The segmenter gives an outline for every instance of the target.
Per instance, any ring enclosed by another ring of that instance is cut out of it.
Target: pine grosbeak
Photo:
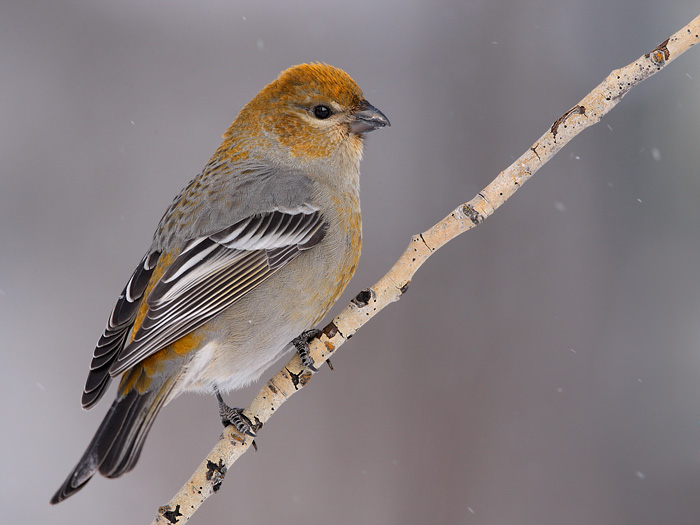
[[[216,392],[222,411],[239,427],[241,414],[223,404],[218,392],[238,389],[255,380],[290,347],[290,342],[320,321],[341,294],[355,270],[361,249],[361,221],[359,195],[359,169],[365,133],[391,124],[381,112],[366,101],[359,87],[344,71],[324,64],[304,64],[287,69],[245,106],[225,134],[223,142],[202,171],[178,195],[160,220],[151,246],[122,291],[96,347],[82,398],[82,406],[88,410],[100,400],[113,377],[121,376],[117,397],[82,458],[50,502],[58,503],[83,487],[97,471],[111,479],[134,468],[151,425],[162,406],[185,391]]]

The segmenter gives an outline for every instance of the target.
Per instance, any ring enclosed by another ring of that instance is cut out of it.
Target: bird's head
[[[300,165],[331,161],[358,164],[361,157],[364,135],[370,131],[390,125],[389,121],[383,113],[369,103],[353,79],[342,70],[325,64],[314,63],[294,66],[282,72],[277,79],[264,88],[250,103],[245,106],[224,137],[236,148],[247,148],[254,156],[263,155],[269,160]]]

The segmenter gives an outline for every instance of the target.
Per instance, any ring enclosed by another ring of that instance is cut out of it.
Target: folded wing
[[[131,278],[110,317],[107,328],[96,347],[83,398],[83,407],[88,408],[94,405],[104,392],[111,377],[118,375],[202,325],[230,306],[304,251],[310,249],[321,241],[325,235],[326,225],[319,210],[305,205],[296,211],[274,211],[249,217],[213,234],[191,240],[146,295],[148,284],[160,254],[156,251],[147,256]],[[148,306],[140,326],[134,326],[140,305],[145,299]],[[130,342],[125,343],[133,329],[134,335]]]

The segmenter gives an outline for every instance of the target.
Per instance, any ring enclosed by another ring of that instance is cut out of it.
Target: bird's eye
[[[321,119],[321,120],[326,119],[331,116],[332,112],[331,111],[327,106],[323,105],[318,105],[313,108],[313,113],[316,118]]]

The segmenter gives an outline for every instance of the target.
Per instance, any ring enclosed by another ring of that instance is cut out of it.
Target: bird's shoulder
[[[292,214],[310,211],[313,207],[313,180],[300,170],[258,161],[240,162],[233,164],[222,161],[213,160],[183,188],[167,209],[160,221],[153,240],[153,249],[168,251],[197,238],[211,235],[250,217],[259,216],[277,211]]]

